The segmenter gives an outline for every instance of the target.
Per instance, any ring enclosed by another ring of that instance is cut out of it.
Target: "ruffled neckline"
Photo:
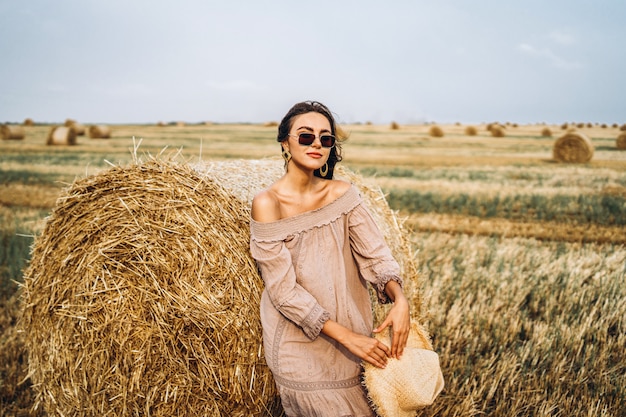
[[[322,227],[331,223],[352,210],[363,201],[362,200],[358,189],[353,183],[350,188],[343,194],[331,202],[324,206],[286,218],[271,222],[258,222],[251,218],[250,219],[251,238],[258,241],[270,241],[283,240],[289,236],[295,234],[318,227]]]

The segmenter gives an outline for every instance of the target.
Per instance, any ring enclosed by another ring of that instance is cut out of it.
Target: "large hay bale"
[[[282,175],[284,165],[279,159],[267,161],[237,161],[192,165],[156,160],[115,168],[78,181],[66,189],[49,217],[42,235],[35,240],[31,261],[24,278],[22,324],[29,353],[29,365],[38,405],[43,405],[50,415],[250,416],[281,412],[275,385],[264,360],[258,307],[263,284],[249,251],[249,213],[251,197]],[[409,289],[416,270],[397,221],[380,191],[360,185],[391,246],[404,268]],[[418,300],[418,296],[409,292],[409,299]],[[417,315],[421,301],[413,310]]]
[[[569,131],[558,139],[555,142],[553,146],[553,159],[559,162],[578,163],[588,162],[592,159],[594,152],[594,146],[590,139],[582,133],[578,131]]]
[[[89,138],[96,139],[103,139],[110,138],[111,136],[111,128],[107,125],[93,125],[88,128],[88,134]]]
[[[16,125],[4,124],[0,126],[0,135],[3,140],[21,140],[25,138],[25,131],[22,125]]]
[[[552,137],[552,132],[550,128],[548,127],[544,127],[541,132],[541,136],[544,137]]]
[[[619,135],[616,140],[616,148],[620,150],[626,150],[626,132],[624,132]]]
[[[442,137],[444,136],[444,132],[442,128],[440,126],[436,125],[432,125],[429,129],[429,135],[433,137]]]
[[[76,145],[76,134],[75,130],[71,127],[63,126],[53,126],[49,131],[46,144],[49,145]]]

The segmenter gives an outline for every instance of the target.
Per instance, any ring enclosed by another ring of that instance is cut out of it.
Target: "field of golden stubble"
[[[477,136],[467,136],[463,125],[441,125],[444,137],[430,137],[428,125],[403,126],[373,125],[343,125],[350,138],[344,145],[344,166],[375,179],[409,231],[419,268],[426,322],[441,360],[447,387],[433,405],[420,414],[426,416],[518,416],[626,415],[626,288],[626,151],[615,148],[620,129],[595,125],[578,129],[591,139],[595,147],[593,159],[586,164],[565,164],[552,161],[553,142],[565,131],[559,126],[550,126],[552,137],[542,136],[543,125],[507,125],[505,137],[493,138],[484,125],[476,125]],[[140,142],[138,153],[179,153],[190,161],[217,159],[278,157],[275,127],[258,125],[190,124],[183,126],[112,126],[112,139],[78,138],[76,146],[45,146],[48,125],[27,127],[25,140],[0,142],[1,181],[0,220],[7,254],[40,230],[61,189],[75,179],[132,161],[133,148]],[[13,354],[5,358],[1,412],[11,414],[28,405],[28,381],[11,390],[10,386],[25,376],[24,366],[9,366]],[[3,266],[5,275],[19,281],[19,265]],[[4,323],[15,321],[15,312],[4,312]]]

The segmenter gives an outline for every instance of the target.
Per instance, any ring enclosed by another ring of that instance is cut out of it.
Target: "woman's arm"
[[[405,296],[400,285],[395,281],[391,280],[385,286],[385,291],[394,304],[390,310],[385,320],[373,331],[377,333],[385,329],[386,327],[391,326],[393,330],[391,352],[391,356],[399,359],[403,352],[407,342],[410,328],[410,310],[408,301]]]
[[[383,343],[374,338],[356,333],[332,320],[327,320],[322,328],[322,333],[337,341],[345,347],[352,353],[361,359],[377,367],[382,368],[386,366],[388,357],[391,355],[391,350]]]

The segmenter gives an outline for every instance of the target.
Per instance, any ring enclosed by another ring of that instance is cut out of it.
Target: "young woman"
[[[260,307],[266,361],[274,376],[285,412],[289,416],[374,416],[361,383],[362,360],[382,368],[390,357],[399,358],[406,344],[410,325],[409,305],[402,291],[399,267],[354,185],[333,178],[334,165],[341,160],[341,148],[337,141],[335,120],[328,108],[319,102],[302,102],[294,105],[284,117],[278,129],[278,137],[286,167],[286,173],[272,185],[255,196],[252,205],[250,252],[256,261],[265,285]],[[375,330],[367,283],[375,287],[379,302],[394,302],[384,322]],[[379,332],[388,327],[393,329],[392,347],[388,347],[371,337],[372,331]]]

